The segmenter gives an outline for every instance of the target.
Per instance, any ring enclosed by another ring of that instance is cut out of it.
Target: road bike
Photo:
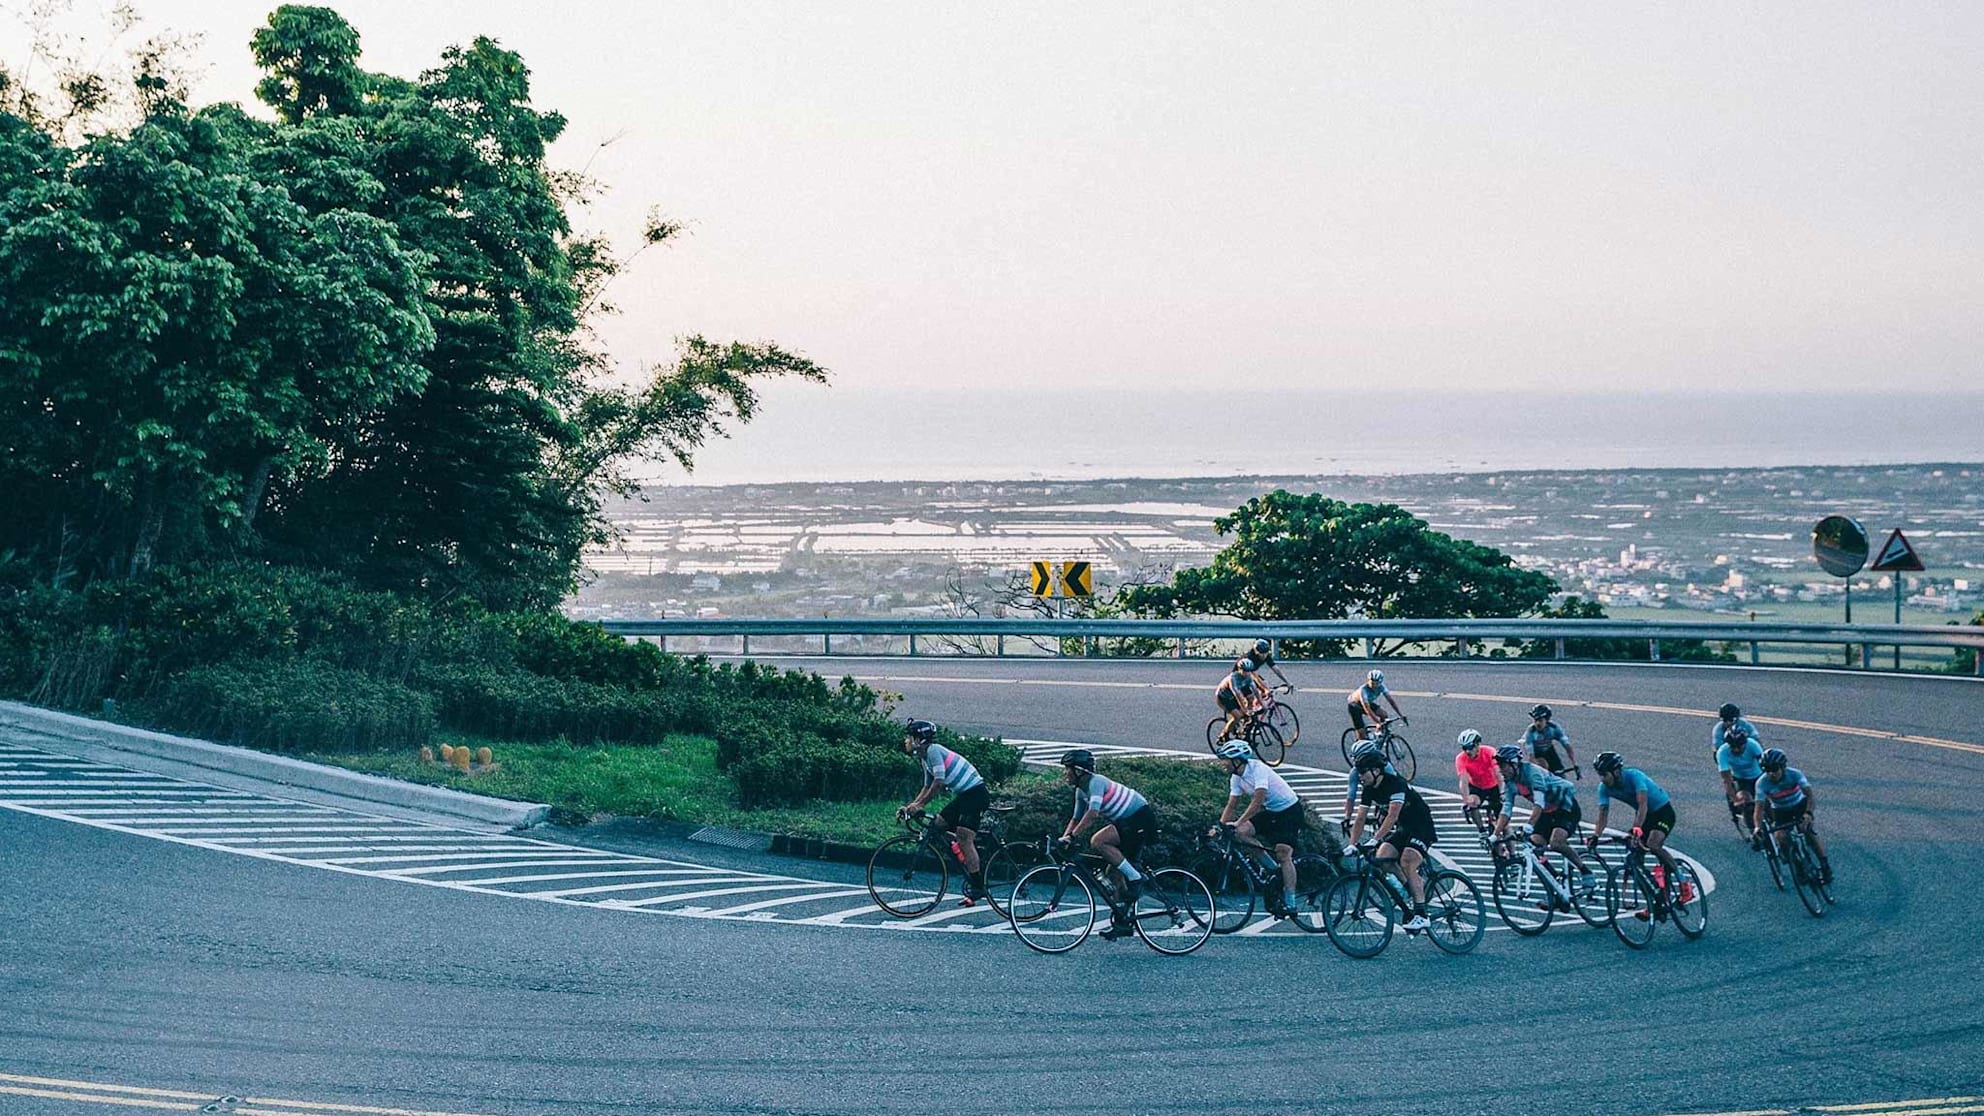
[[[901,818],[906,833],[880,842],[868,861],[866,883],[872,899],[880,909],[897,918],[912,919],[930,913],[945,899],[954,867],[961,876],[965,872],[961,847],[942,817],[919,809]],[[1024,868],[1032,862],[1031,846],[1006,843],[1002,817],[1012,806],[996,805],[987,810],[976,836],[988,904],[1003,918],[1011,917],[1003,902]]]
[[[1393,724],[1403,725],[1408,723],[1405,717],[1401,716],[1383,721],[1376,726],[1376,735],[1371,739],[1382,748],[1388,763],[1409,783],[1416,777],[1416,760],[1410,745],[1404,737],[1393,731]],[[1350,764],[1352,750],[1360,739],[1358,729],[1354,726],[1345,730],[1341,737],[1340,748],[1345,763]]]
[[[1689,862],[1676,858],[1678,871],[1657,884],[1653,872],[1662,866],[1646,864],[1647,848],[1623,836],[1607,835],[1602,842],[1627,847],[1622,866],[1610,875],[1607,893],[1607,913],[1616,934],[1629,948],[1642,949],[1649,945],[1660,922],[1671,920],[1686,939],[1697,939],[1705,933],[1708,911],[1706,892]]]
[[[1008,907],[1010,924],[1023,943],[1039,953],[1056,954],[1071,951],[1087,939],[1095,926],[1099,899],[1118,927],[1126,922],[1149,948],[1168,955],[1184,955],[1199,949],[1211,935],[1217,915],[1214,897],[1205,882],[1186,869],[1172,867],[1151,871],[1138,864],[1142,877],[1136,898],[1127,902],[1105,878],[1109,874],[1105,860],[1097,853],[1076,854],[1064,843],[1048,837],[1043,846],[1048,861],[1025,872],[1013,886]]]
[[[1732,822],[1753,850],[1764,855],[1773,882],[1779,891],[1786,890],[1787,878],[1783,860],[1774,842],[1757,835],[1753,820],[1754,802],[1738,805],[1732,801],[1729,806]]]
[[[1337,948],[1348,956],[1361,959],[1374,958],[1388,946],[1401,919],[1399,912],[1410,909],[1410,898],[1401,880],[1375,859],[1370,846],[1358,846],[1349,851],[1358,859],[1358,869],[1339,876],[1324,894],[1323,909],[1326,933]],[[1458,955],[1472,950],[1485,934],[1486,915],[1477,887],[1464,875],[1446,868],[1428,870],[1430,857],[1421,865],[1429,924],[1426,934],[1441,951]]]
[[[1324,933],[1321,897],[1337,872],[1327,859],[1313,853],[1293,857],[1296,879],[1294,909],[1282,906],[1282,877],[1278,863],[1261,859],[1271,854],[1262,844],[1240,838],[1232,825],[1220,825],[1217,835],[1200,835],[1199,852],[1189,868],[1212,891],[1216,912],[1213,933],[1230,935],[1249,923],[1258,904],[1274,919],[1288,919],[1306,933]]]
[[[1822,918],[1829,905],[1837,905],[1829,884],[1826,880],[1815,850],[1798,821],[1786,823],[1772,823],[1768,826],[1763,843],[1773,856],[1778,856],[1776,837],[1780,832],[1786,835],[1782,858],[1786,871],[1802,903],[1814,918]]]
[[[1207,721],[1206,738],[1209,751],[1216,754],[1219,747],[1229,739],[1244,739],[1260,758],[1271,767],[1278,767],[1284,761],[1287,748],[1293,745],[1299,737],[1299,719],[1294,710],[1275,699],[1278,694],[1292,692],[1292,684],[1268,688],[1266,700],[1260,711],[1241,717],[1237,733],[1229,735],[1226,730],[1227,722],[1225,716],[1216,716]]]
[[[1610,924],[1609,896],[1612,888],[1612,869],[1594,853],[1583,858],[1591,869],[1594,886],[1587,891],[1580,886],[1575,868],[1563,854],[1553,848],[1539,848],[1531,840],[1529,826],[1515,826],[1499,843],[1504,849],[1496,858],[1497,868],[1490,888],[1499,917],[1517,934],[1526,937],[1540,935],[1549,928],[1557,912],[1573,912],[1593,929],[1602,929]]]

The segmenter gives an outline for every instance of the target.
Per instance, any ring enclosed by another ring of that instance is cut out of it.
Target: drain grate
[[[688,836],[690,840],[729,848],[765,851],[772,844],[769,835],[735,828],[711,825],[702,827]]]

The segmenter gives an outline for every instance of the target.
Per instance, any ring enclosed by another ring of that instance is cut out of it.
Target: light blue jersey
[[[1740,751],[1732,749],[1726,741],[1717,748],[1716,756],[1718,771],[1729,774],[1737,783],[1748,786],[1762,775],[1761,760],[1764,750],[1760,743],[1751,738]]]
[[[1718,720],[1712,728],[1712,749],[1720,749],[1725,742],[1726,733],[1732,724]],[[1741,728],[1751,741],[1758,742],[1761,747],[1761,737],[1754,725],[1745,718],[1738,717],[1732,725]]]
[[[1509,783],[1509,792],[1503,796],[1501,811],[1503,818],[1512,817],[1515,798],[1519,795],[1528,798],[1547,812],[1570,810],[1576,806],[1576,786],[1569,781],[1554,775],[1532,763],[1524,762],[1518,768],[1514,777]]]
[[[1598,790],[1598,804],[1605,808],[1613,798],[1635,806],[1643,796],[1646,811],[1652,812],[1670,804],[1671,797],[1639,769],[1628,767],[1621,769],[1619,787],[1615,790],[1609,789],[1605,781],[1601,779]]]

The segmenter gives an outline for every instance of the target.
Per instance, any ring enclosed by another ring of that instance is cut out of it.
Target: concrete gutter
[[[25,743],[100,759],[102,750],[141,756],[164,761],[172,768],[165,774],[198,779],[205,772],[221,775],[229,786],[246,781],[271,794],[270,787],[309,792],[410,813],[509,829],[521,828],[546,821],[550,806],[475,795],[443,787],[429,786],[316,764],[287,757],[121,725],[9,701],[0,701],[0,732],[18,732],[34,737]]]

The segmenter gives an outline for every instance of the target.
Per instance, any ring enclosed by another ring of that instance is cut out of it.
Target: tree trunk
[[[274,455],[264,455],[257,464],[247,483],[243,501],[243,512],[239,532],[244,538],[252,534],[255,520],[266,495],[272,473]]]
[[[133,545],[127,576],[134,578],[142,575],[151,568],[158,540],[164,525],[164,497],[161,484],[154,477],[145,484],[139,500],[139,522]]]

